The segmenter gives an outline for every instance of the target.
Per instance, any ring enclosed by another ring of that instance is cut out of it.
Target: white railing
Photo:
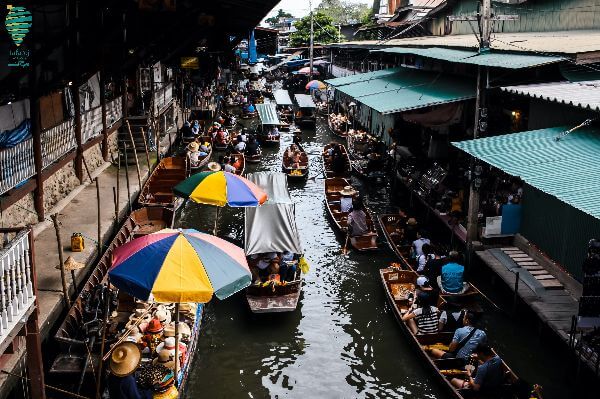
[[[75,133],[75,129],[73,120],[69,120],[58,125],[50,129],[41,132],[42,154],[42,168],[44,169],[63,156],[67,154],[76,147]]]
[[[11,333],[16,326],[25,319],[35,302],[35,293],[33,292],[32,277],[32,268],[29,243],[29,230],[21,230],[0,252],[0,344],[4,343],[7,338],[12,339]]]
[[[111,127],[120,120],[122,119],[123,115],[123,96],[120,96],[106,103],[106,118],[107,128]]]
[[[169,105],[173,98],[173,83],[168,83],[168,84],[155,91],[154,96],[154,107],[155,107],[154,111],[159,114],[164,111],[165,107]]]
[[[81,115],[81,125],[82,143],[86,143],[90,139],[96,136],[101,133],[103,129],[102,122],[102,107],[100,106],[95,108],[94,108],[87,111]]]
[[[28,139],[13,147],[0,150],[0,194],[3,194],[31,177],[35,175],[35,170],[33,150],[33,139]]]

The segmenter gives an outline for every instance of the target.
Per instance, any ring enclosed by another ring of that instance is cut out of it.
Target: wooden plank
[[[557,280],[543,280],[539,283],[546,289],[562,289],[564,288],[562,284]]]
[[[527,255],[523,254],[525,255],[509,255],[510,258],[515,261],[524,261],[533,262],[533,259]]]
[[[524,266],[522,267],[524,270],[531,271],[537,271],[541,270],[545,271],[545,269],[543,267],[539,266]]]
[[[517,264],[521,266],[534,266],[538,265],[538,263],[534,261],[518,261]]]
[[[553,275],[547,274],[539,274],[541,275],[537,275],[533,276],[538,280],[540,281],[543,280],[550,280],[554,279],[554,280],[558,281]]]
[[[521,250],[517,247],[514,247],[514,246],[512,247],[504,247],[500,248],[500,250],[504,251],[508,251]]]
[[[541,275],[546,275],[547,273],[547,271],[543,269],[538,270],[528,269],[527,270],[530,274],[534,276]]]

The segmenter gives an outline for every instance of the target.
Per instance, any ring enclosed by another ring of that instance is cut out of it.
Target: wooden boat
[[[173,187],[182,181],[187,177],[186,166],[186,158],[182,157],[168,157],[161,160],[143,186],[137,202],[141,206],[166,206],[170,207],[174,206],[175,198],[172,191]]]
[[[385,163],[381,157],[374,160],[370,160],[367,154],[369,143],[369,139],[367,135],[357,134],[352,134],[349,130],[347,137],[348,149],[348,153],[350,157],[353,171],[356,175],[370,183],[376,183],[380,184],[385,182]]]
[[[251,312],[256,313],[287,312],[295,310],[297,306],[301,292],[301,288],[302,282],[300,269],[298,267],[294,281],[288,282],[284,285],[277,285],[273,284],[261,285],[252,284],[246,290],[246,296]]]
[[[211,139],[210,136],[199,136],[199,142],[204,143],[208,145],[209,149],[208,155],[205,156],[200,159],[198,164],[192,167],[190,160],[186,157],[186,162],[187,174],[189,175],[197,173],[203,170],[210,160],[213,151],[213,147],[211,143]]]
[[[100,259],[60,326],[56,332],[55,339],[67,349],[58,356],[53,365],[51,372],[62,373],[82,373],[84,357],[87,353],[85,343],[88,336],[86,326],[96,319],[96,314],[89,309],[88,300],[106,279],[107,273],[112,263],[112,254],[116,248],[133,239],[153,233],[172,226],[174,211],[164,207],[145,207],[132,212],[122,226]]]
[[[275,146],[280,144],[281,136],[277,137],[270,136],[267,132],[263,131],[258,134],[257,138],[261,145],[266,146],[271,146],[269,147]]]
[[[389,305],[404,334],[426,365],[431,369],[438,380],[448,393],[457,399],[469,398],[476,399],[485,397],[472,390],[457,389],[449,382],[452,378],[464,376],[460,362],[455,359],[434,359],[426,352],[426,345],[448,345],[452,341],[453,333],[442,333],[414,335],[408,326],[402,319],[402,315],[408,311],[410,306],[408,298],[404,293],[414,291],[418,274],[415,272],[392,267],[380,270],[380,276]],[[503,361],[503,366],[505,378],[505,387],[499,391],[505,391],[505,395],[499,392],[500,396],[493,396],[498,398],[517,399],[516,395],[510,393],[510,386],[518,381],[518,378],[508,366]],[[443,298],[439,308],[444,309]]]
[[[248,164],[249,163],[255,164],[260,163],[262,156],[262,151],[259,146],[257,154],[249,155],[244,154],[245,156],[245,160]]]
[[[323,168],[326,178],[341,177],[350,177],[352,170],[351,162],[345,146],[341,144],[331,143],[324,146],[322,153]],[[338,172],[333,170],[333,165],[332,158],[328,155],[330,149],[335,146],[339,146],[345,161],[345,167],[343,172]]]
[[[390,248],[400,260],[403,267],[408,270],[416,272],[418,267],[415,259],[410,256],[411,248],[411,244],[402,242],[402,229],[406,217],[401,214],[383,214],[378,216],[378,221]],[[442,297],[459,299],[464,300],[468,297],[482,294],[477,287],[471,283],[468,283],[468,287],[464,293],[458,294],[449,294],[439,293]],[[435,284],[435,282],[430,283]]]
[[[282,171],[287,175],[288,179],[298,180],[307,178],[309,174],[309,161],[308,157],[306,153],[303,149],[300,144],[296,144],[297,148],[301,152],[300,157],[300,161],[298,167],[294,164],[291,157],[288,157],[288,151],[291,146],[284,152],[282,162]]]
[[[230,155],[230,157],[234,158],[236,160],[234,163],[238,161],[238,160],[241,161],[241,166],[237,168],[235,174],[242,176],[244,174],[245,168],[245,158],[244,154],[239,153],[235,153]]]
[[[224,151],[228,149],[232,141],[232,139],[231,135],[224,141],[226,142],[220,142],[215,138],[213,141],[213,147],[215,151]]]
[[[340,200],[341,196],[339,192],[345,187],[351,185],[345,178],[325,178],[325,196],[326,206],[329,214],[334,223],[336,230],[347,237],[347,220],[348,212],[340,212]],[[364,210],[367,217],[367,223],[369,228],[369,232],[363,235],[349,238],[349,243],[358,251],[378,250],[377,243],[378,234],[374,225],[370,211],[365,206]]]
[[[346,129],[344,130],[338,129],[334,127],[331,121],[331,117],[328,117],[327,120],[328,126],[330,131],[335,135],[342,138],[346,138],[348,135],[348,125],[346,122]]]

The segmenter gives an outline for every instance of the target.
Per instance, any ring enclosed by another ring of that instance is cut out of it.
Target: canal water
[[[324,185],[320,155],[323,144],[336,140],[321,119],[314,130],[303,130],[303,145],[311,160],[310,178],[305,183],[289,186],[296,205],[296,217],[306,257],[312,267],[305,281],[297,310],[290,313],[255,315],[249,311],[244,295],[240,293],[223,301],[214,300],[206,306],[202,329],[186,388],[186,398],[256,398],[279,397],[308,398],[449,398],[409,345],[387,305],[377,270],[396,260],[382,240],[379,252],[367,254],[350,251],[345,257],[342,253],[343,239],[335,234],[324,206]],[[544,349],[531,326],[515,324],[509,317],[489,307],[486,327],[493,330],[491,343],[510,355],[506,360],[530,381],[545,384],[546,398],[566,398],[572,396],[564,383],[564,365]],[[215,208],[188,203],[178,219],[179,227],[191,227],[206,231],[212,231]],[[351,182],[366,195],[366,205],[376,214],[394,211],[390,185],[371,189],[354,177]],[[228,207],[222,211],[218,224],[219,235],[243,246],[243,210]],[[284,137],[280,148],[263,148],[263,159],[259,165],[247,165],[246,173],[257,171],[280,172],[282,152],[291,141],[291,136]]]

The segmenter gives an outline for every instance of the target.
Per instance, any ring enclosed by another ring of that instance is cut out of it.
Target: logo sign
[[[198,57],[181,57],[181,67],[185,69],[199,69],[199,61]]]
[[[6,28],[16,47],[15,49],[10,50],[8,66],[23,67],[29,66],[30,50],[27,49],[21,46],[32,25],[32,13],[25,8],[20,6],[7,5],[8,12],[5,21]]]

